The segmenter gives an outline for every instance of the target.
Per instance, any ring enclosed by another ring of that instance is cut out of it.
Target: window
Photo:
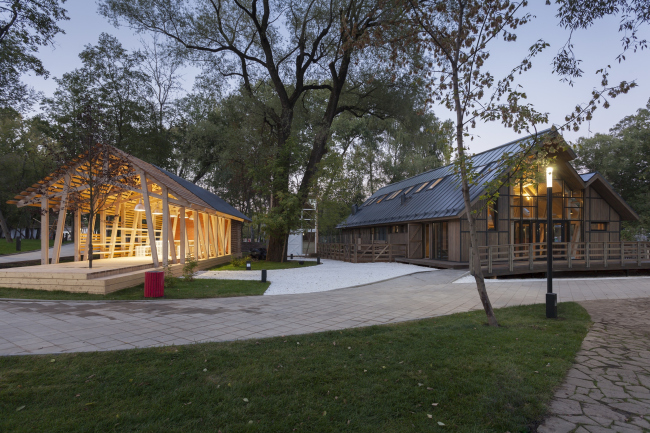
[[[364,205],[367,206],[373,203],[377,198],[376,197],[371,199]]]
[[[406,190],[404,193],[405,195],[409,193],[414,187],[415,186],[412,186],[407,189]]]
[[[387,240],[387,237],[388,227],[376,227],[378,228],[374,228],[374,240],[385,241]]]
[[[607,222],[593,222],[590,224],[591,230],[592,231],[607,231]]]
[[[382,195],[384,196],[379,197],[376,202],[376,203],[380,203],[384,198],[386,198],[387,195]]]
[[[487,230],[498,230],[498,198],[493,202],[489,203],[487,209]]]
[[[390,233],[396,234],[401,233],[406,233],[407,229],[406,230],[407,226],[405,225],[395,225],[390,227]]]
[[[402,190],[399,190],[395,192],[390,195],[386,200],[390,200],[395,198],[396,197],[400,194]]]
[[[421,191],[421,190],[425,188],[428,183],[429,182],[426,182],[420,186],[415,192],[417,193]]]
[[[428,188],[428,190],[430,190],[432,189],[442,181],[442,178],[440,178],[431,183],[431,184]]]

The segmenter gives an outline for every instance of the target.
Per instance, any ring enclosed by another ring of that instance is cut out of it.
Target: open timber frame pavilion
[[[180,275],[183,266],[189,257],[198,260],[198,269],[204,269],[230,261],[233,256],[241,256],[241,224],[251,220],[216,195],[174,174],[110,146],[101,145],[103,149],[90,158],[87,152],[7,202],[21,207],[30,206],[39,207],[41,212],[41,265],[0,270],[0,286],[7,287],[106,294],[142,283],[145,270],[167,266],[174,275]],[[61,263],[61,248],[67,213],[73,214],[74,262]],[[52,257],[49,257],[50,212],[57,214]],[[95,192],[95,218],[89,218],[91,203],[90,193]],[[90,252],[101,260],[94,260],[91,269],[88,262]],[[82,220],[86,222],[86,230],[82,230]]]

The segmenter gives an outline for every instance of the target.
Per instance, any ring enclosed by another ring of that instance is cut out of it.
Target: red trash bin
[[[146,271],[145,274],[145,280],[144,297],[147,298],[164,297],[164,279],[165,275],[164,271]]]

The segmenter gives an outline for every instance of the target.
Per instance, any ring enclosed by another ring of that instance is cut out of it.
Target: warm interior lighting
[[[141,212],[145,211],[144,204],[143,206],[142,199],[140,199],[140,202],[134,207],[134,211],[137,212]]]
[[[162,215],[163,213],[159,205],[153,210],[152,214],[155,215]]]
[[[546,171],[547,183],[547,188],[552,188],[553,184],[553,168],[551,167],[547,167]]]

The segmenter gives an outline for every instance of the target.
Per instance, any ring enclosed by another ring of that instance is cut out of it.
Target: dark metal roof
[[[597,172],[591,172],[593,173],[580,174],[580,176],[584,182],[586,182],[590,180],[593,176],[597,174]]]
[[[175,181],[198,197],[209,205],[210,207],[219,212],[241,218],[247,221],[251,222],[252,220],[229,204],[218,196],[197,185],[166,170],[156,166],[160,170]]]
[[[336,227],[345,228],[383,224],[400,223],[409,221],[447,217],[458,217],[465,209],[460,184],[460,178],[454,174],[453,164],[437,168],[379,189],[352,215]],[[505,167],[500,167],[498,163],[506,153],[513,154],[532,144],[535,138],[548,133],[552,129],[547,129],[535,135],[528,136],[520,139],[472,156],[471,160],[475,171],[481,174],[481,183],[470,187],[470,197],[472,201],[479,197],[484,191],[483,185],[501,174]],[[402,192],[391,200],[387,200],[390,195],[378,203],[371,201],[379,197],[411,186],[415,187],[407,194],[405,204],[401,203]],[[433,189],[429,189],[430,183],[418,193],[417,190],[423,183],[432,181],[443,178]]]

